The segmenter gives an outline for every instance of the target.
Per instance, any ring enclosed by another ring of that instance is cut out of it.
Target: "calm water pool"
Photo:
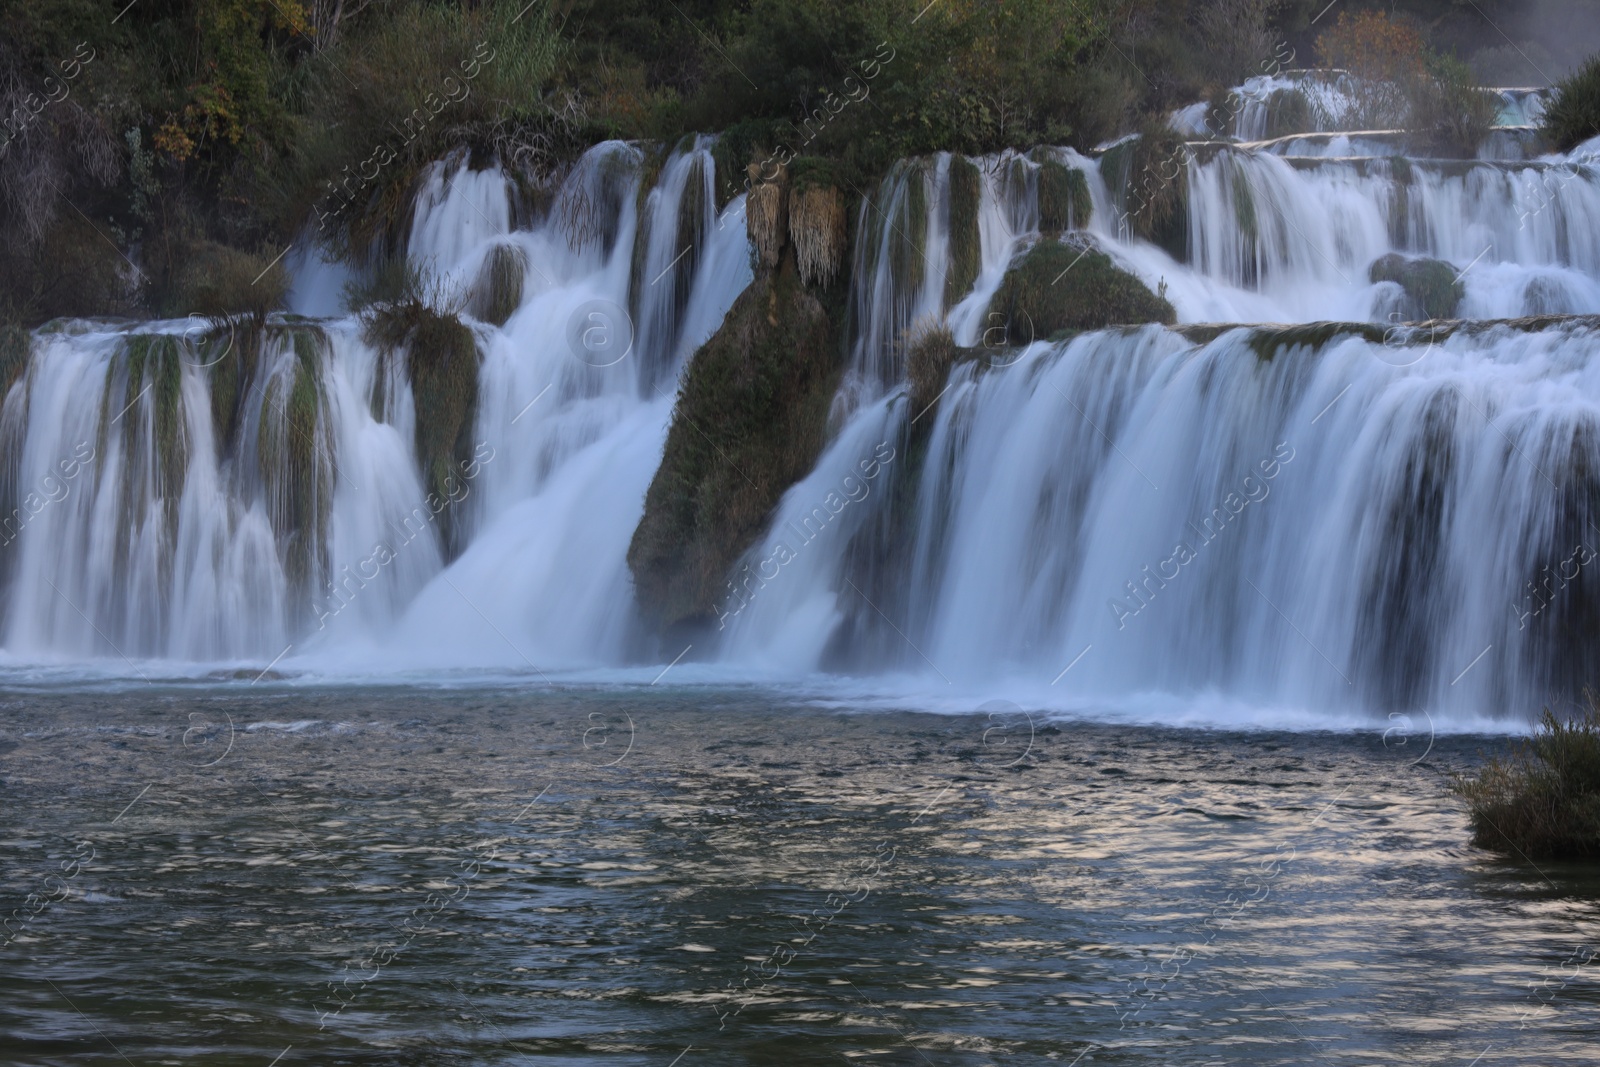
[[[1466,817],[1446,782],[1505,742],[1490,738],[1202,731],[1035,720],[1001,707],[966,716],[826,710],[762,690],[353,690],[213,686],[114,692],[10,693],[0,717],[0,906],[0,1062],[8,1064],[841,1064],[1544,1064],[1600,1061],[1600,879],[1591,868],[1505,863],[1468,847]]]

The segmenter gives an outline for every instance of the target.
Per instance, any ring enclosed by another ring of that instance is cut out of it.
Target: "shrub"
[[[1426,76],[1426,47],[1422,36],[1412,25],[1376,11],[1348,12],[1341,13],[1336,23],[1317,38],[1317,54],[1323,66],[1348,70],[1355,78],[1348,88],[1351,99],[1341,115],[1329,116],[1338,128],[1353,129],[1393,128],[1403,125],[1408,116],[1408,88],[1421,82]]]
[[[1432,147],[1471,156],[1487,136],[1498,116],[1497,98],[1483,89],[1467,64],[1451,56],[1435,56],[1430,59],[1427,77],[1410,93],[1411,124]]]
[[[1476,846],[1533,860],[1543,858],[1590,858],[1600,856],[1600,709],[1591,693],[1587,709],[1566,723],[1546,708],[1535,733],[1506,759],[1492,758],[1474,779],[1459,778],[1452,788],[1467,801]]]
[[[173,318],[196,314],[208,317],[248,316],[259,321],[282,304],[289,283],[281,257],[274,261],[271,253],[253,254],[205,239],[180,242],[170,250],[169,280],[157,303],[159,312]]]
[[[1453,57],[1431,53],[1416,27],[1378,12],[1368,11],[1355,14],[1342,13],[1337,23],[1318,38],[1317,51],[1325,65],[1346,68],[1355,78],[1345,86],[1350,101],[1339,114],[1323,116],[1332,129],[1408,128],[1421,134],[1426,145],[1471,154],[1486,136],[1498,113],[1494,99],[1484,92],[1469,65]]]
[[[502,326],[521,304],[528,265],[526,255],[521,247],[510,244],[498,244],[487,255],[472,291],[471,310],[480,319]]]
[[[1600,134],[1600,54],[1596,54],[1570,76],[1558,82],[1544,113],[1541,129],[1558,151],[1568,151],[1584,141]]]

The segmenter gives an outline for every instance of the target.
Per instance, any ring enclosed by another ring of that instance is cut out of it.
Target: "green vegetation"
[[[1595,55],[1570,76],[1555,84],[1553,97],[1546,107],[1542,123],[1543,131],[1558,151],[1569,151],[1583,141],[1600,135],[1600,55]]]
[[[1041,232],[1055,237],[1066,230],[1086,227],[1092,215],[1092,202],[1086,179],[1081,172],[1049,159],[1041,162],[1038,175],[1039,228]]]
[[[949,269],[946,276],[944,302],[947,307],[956,304],[973,288],[981,268],[981,250],[978,217],[981,194],[981,176],[976,165],[963,156],[953,155],[950,162],[949,179]]]
[[[1418,23],[1380,11],[1346,11],[1317,40],[1317,57],[1326,66],[1347,69],[1358,78],[1341,113],[1322,116],[1330,128],[1350,130],[1407,129],[1415,133],[1418,148],[1473,153],[1486,136],[1499,110],[1493,97],[1483,92],[1471,68],[1453,55],[1431,49]]]
[[[717,132],[715,188],[723,202],[743,187],[753,163],[760,181],[787,167],[795,194],[777,208],[832,220],[835,194],[846,213],[902,158],[1064,144],[1085,151],[1124,130],[1144,128],[1146,136],[1122,150],[1123,204],[1134,232],[1182,254],[1187,220],[1178,139],[1155,123],[1174,105],[1219,97],[1246,76],[1291,63],[1321,29],[1308,0],[1080,0],[940,0],[686,0],[668,5],[638,0],[142,0],[110,20],[101,0],[0,0],[9,35],[0,57],[7,123],[0,152],[0,214],[14,236],[0,251],[0,321],[31,325],[65,315],[259,315],[282,297],[281,269],[261,273],[302,232],[374,269],[393,256],[419,175],[429,162],[451,155],[475,165],[506,164],[529,206],[545,204],[550,182],[584,149],[609,136],[672,146],[690,132]],[[1435,138],[1471,142],[1484,96],[1426,35],[1457,14],[1445,0],[1401,0],[1416,22],[1359,12],[1328,41],[1329,56],[1366,48]],[[1083,226],[1089,207],[1083,177],[1047,164],[1039,176],[1047,230]],[[972,270],[966,171],[958,167],[952,230],[956,288]],[[809,282],[832,276],[835,227],[829,221],[801,265]],[[1305,100],[1288,94],[1273,102],[1276,127],[1299,126]],[[496,260],[491,289],[510,280],[510,261]]]
[[[907,347],[906,363],[913,416],[919,415],[936,400],[944,388],[951,368],[960,352],[948,327],[942,324],[925,328],[915,333]]]
[[[487,257],[472,292],[472,311],[479,319],[502,326],[521,303],[527,266],[526,255],[519,246],[502,244],[496,246]]]
[[[777,271],[762,274],[736,301],[718,332],[696,353],[681,386],[662,461],[647,494],[644,512],[627,554],[641,608],[662,629],[708,624],[726,596],[725,580],[740,555],[755,541],[783,492],[810,470],[822,448],[828,407],[838,380],[840,364],[836,324],[823,304],[801,286],[791,257]]]
[[[1562,721],[1546,708],[1534,734],[1507,759],[1491,758],[1475,779],[1459,778],[1453,788],[1467,800],[1476,846],[1528,860],[1600,857],[1600,709],[1591,698],[1587,708],[1570,721]]]
[[[295,600],[316,588],[327,568],[326,535],[333,490],[332,431],[322,416],[322,367],[327,341],[320,331],[296,328],[276,335],[278,353],[286,344],[293,359],[287,368],[272,375],[264,394],[257,444],[259,472],[267,494],[269,516],[284,559],[285,572]]]
[[[1063,331],[1095,329],[1113,325],[1175,322],[1175,310],[1165,299],[1152,292],[1137,277],[1115,266],[1108,255],[1087,245],[1042,239],[1018,258],[1009,269],[990,306],[990,314],[1000,313],[1006,324],[1008,341],[1015,344],[1047,339]]]
[[[1264,137],[1271,139],[1310,131],[1314,125],[1310,102],[1304,93],[1297,89],[1281,89],[1273,92],[1266,101],[1267,119]]]
[[[422,299],[412,298],[401,303],[377,305],[363,313],[363,331],[367,342],[379,347],[390,360],[403,352],[414,397],[416,453],[420,461],[424,490],[441,501],[455,498],[456,471],[473,459],[473,431],[477,407],[480,357],[475,334],[457,318],[458,307],[440,309]],[[460,529],[449,508],[439,514],[443,548],[450,557],[460,550]]]
[[[1386,281],[1400,283],[1408,299],[1406,310],[1408,319],[1448,319],[1454,317],[1464,294],[1464,284],[1460,281],[1459,272],[1450,264],[1439,260],[1424,258],[1409,259],[1398,254],[1389,253],[1373,262],[1369,268],[1369,280],[1374,283]]]
[[[1278,327],[1262,326],[1250,327],[1246,342],[1261,361],[1270,362],[1279,354],[1301,347],[1313,352],[1319,351],[1337,337],[1349,335],[1361,336],[1372,344],[1384,344],[1387,334],[1383,327],[1365,323],[1315,322]],[[1223,327],[1223,331],[1234,327]]]

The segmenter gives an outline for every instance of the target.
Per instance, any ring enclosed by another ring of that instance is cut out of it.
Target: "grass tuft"
[[[1452,789],[1468,802],[1474,844],[1485,849],[1530,860],[1600,857],[1600,707],[1591,693],[1587,708],[1566,722],[1546,708],[1536,731],[1506,759],[1492,758],[1474,778],[1458,778]]]

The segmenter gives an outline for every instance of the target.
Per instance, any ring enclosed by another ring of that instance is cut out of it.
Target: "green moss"
[[[825,157],[813,156],[797,156],[789,164],[787,169],[791,194],[801,193],[810,188],[840,188],[850,176],[839,162]]]
[[[166,531],[158,550],[158,565],[162,573],[162,589],[170,579],[178,513],[186,474],[189,447],[182,402],[183,361],[178,338],[166,335],[130,334],[123,339],[120,360],[112,361],[102,395],[98,448],[104,448],[111,433],[120,435],[120,446],[125,459],[119,467],[121,511],[116,522],[114,555],[119,572],[126,566],[133,539],[146,523],[146,509],[151,503],[160,507]],[[123,387],[119,396],[114,387],[120,368]],[[153,463],[143,462],[146,455],[153,455]],[[97,483],[103,468],[97,465]]]
[[[924,279],[927,223],[927,199],[926,182],[922,164],[912,162],[901,165],[899,180],[904,183],[903,193],[895,207],[890,209],[885,224],[893,226],[888,241],[891,270],[907,292],[919,290]]]
[[[783,492],[811,469],[824,444],[827,414],[840,371],[840,348],[828,309],[802,287],[789,260],[778,271],[758,279],[739,296],[717,333],[695,354],[681,386],[663,457],[646,497],[643,516],[631,542],[628,557],[641,610],[661,630],[710,624],[727,596],[726,581],[740,555],[756,540]]]
[[[1245,168],[1235,165],[1231,185],[1236,217],[1241,236],[1253,245],[1259,237],[1259,226],[1253,194]]]
[[[457,470],[472,458],[481,358],[474,333],[454,315],[443,314],[422,303],[414,302],[370,311],[363,328],[367,341],[383,349],[386,360],[403,353],[413,393],[415,416],[415,445],[425,491],[443,501],[453,497]],[[450,508],[439,513],[442,541],[447,557],[459,552],[461,529]]]
[[[949,199],[949,267],[946,277],[944,301],[947,308],[960,301],[974,286],[981,268],[981,247],[978,217],[981,195],[981,176],[976,166],[963,156],[953,155],[950,162],[948,191]]]
[[[991,304],[989,314],[1003,315],[1009,341],[1019,344],[1048,337],[1062,330],[1096,329],[1118,324],[1173,323],[1176,316],[1172,305],[1151,291],[1137,277],[1115,266],[1109,256],[1089,245],[1041,240],[1011,265]]]
[[[1414,175],[1411,161],[1403,156],[1395,156],[1388,160],[1392,181],[1388,220],[1390,243],[1397,247],[1408,247],[1410,243],[1410,188]]]
[[[1092,200],[1084,174],[1053,160],[1045,160],[1040,164],[1038,178],[1039,228],[1042,233],[1053,236],[1070,229],[1086,227],[1092,214]]]
[[[717,138],[711,150],[715,166],[715,182],[719,210],[744,190],[747,176],[746,166],[764,161],[777,142],[774,130],[775,123],[769,119],[751,119],[728,126]]]
[[[1374,344],[1383,344],[1387,331],[1381,326],[1364,323],[1317,322],[1281,327],[1262,326],[1252,328],[1246,342],[1261,361],[1270,362],[1280,353],[1302,347],[1314,352],[1319,351],[1335,338],[1348,335],[1357,335]]]
[[[503,325],[521,304],[527,263],[526,255],[518,245],[500,244],[495,246],[486,258],[473,289],[473,312],[479,318],[498,326]]]
[[[1435,259],[1408,259],[1392,252],[1374,261],[1369,268],[1369,280],[1374,283],[1386,281],[1399,283],[1405,291],[1409,304],[1410,318],[1433,319],[1454,318],[1465,291],[1457,271],[1451,264]]]
[[[1591,699],[1587,708],[1572,720],[1563,722],[1547,709],[1535,734],[1507,759],[1493,758],[1472,778],[1459,778],[1452,788],[1468,802],[1474,845],[1529,861],[1545,859],[1592,859],[1600,856],[1600,711]]]
[[[294,358],[287,372],[275,374],[267,386],[262,405],[257,444],[259,471],[268,498],[268,512],[280,549],[293,603],[316,590],[326,572],[326,536],[333,489],[332,432],[321,417],[322,399],[321,377],[326,341],[319,330],[298,327],[275,339],[290,346]]]
[[[216,322],[194,341],[193,359],[197,366],[204,368],[209,377],[213,429],[219,454],[230,454],[236,447],[235,439],[243,417],[243,400],[256,365],[265,335],[278,327],[268,327],[254,319],[235,318]]]
[[[918,416],[933,404],[945,386],[950,371],[958,352],[953,335],[948,327],[941,325],[926,330],[914,338],[908,348],[906,358],[907,375],[913,416]]]

